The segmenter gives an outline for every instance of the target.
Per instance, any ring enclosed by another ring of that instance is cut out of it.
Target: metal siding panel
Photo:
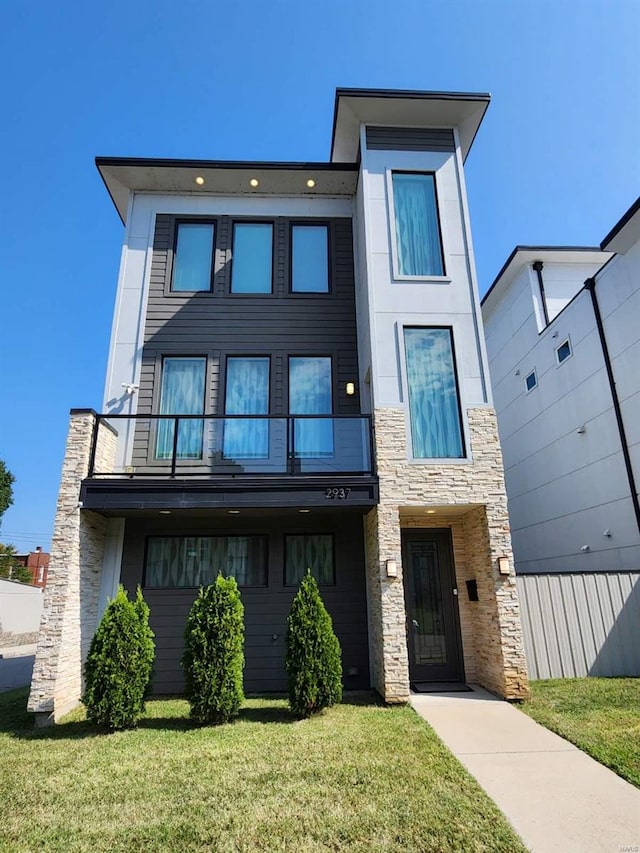
[[[588,666],[582,634],[575,587],[573,576],[566,576],[562,578],[563,584],[563,598],[570,648],[572,655],[574,676],[579,677],[588,676]]]
[[[406,150],[455,152],[455,141],[452,129],[411,128],[389,127],[380,127],[368,126],[366,130],[366,145],[369,150]]]
[[[551,584],[554,578],[549,576],[541,576],[538,585],[541,607],[541,611],[543,622],[543,628],[549,663],[550,678],[558,678],[563,677],[562,666],[556,627],[556,616],[553,604],[553,597]]]
[[[556,576],[551,579],[550,584],[552,591],[552,603],[554,611],[556,632],[562,677],[575,677],[575,667],[571,647],[566,609],[564,600],[565,596],[564,583],[566,579],[562,576]]]

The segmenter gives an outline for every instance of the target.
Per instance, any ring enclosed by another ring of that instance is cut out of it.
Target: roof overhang
[[[131,192],[192,194],[198,196],[205,194],[225,195],[280,196],[316,196],[349,197],[355,194],[358,177],[358,164],[351,162],[327,163],[254,162],[97,157],[96,165],[122,221],[126,224],[129,197]],[[196,177],[202,177],[205,183],[199,187],[195,182]],[[249,182],[255,178],[260,186],[252,188]],[[306,186],[309,179],[316,181],[313,189]]]
[[[467,156],[490,101],[490,95],[485,93],[435,92],[428,91],[362,89],[337,88],[336,92],[331,151],[331,163],[354,162],[358,157],[360,124],[368,124],[409,127],[458,128],[463,160]]]
[[[611,257],[613,253],[604,251],[597,247],[562,246],[555,247],[549,246],[516,246],[508,258],[492,284],[482,299],[481,303],[483,314],[490,313],[498,303],[519,274],[523,267],[539,260],[545,263],[575,263],[594,264],[599,270]]]
[[[624,254],[635,244],[640,240],[640,198],[638,198],[634,204],[630,207],[601,243],[601,249],[609,251]]]

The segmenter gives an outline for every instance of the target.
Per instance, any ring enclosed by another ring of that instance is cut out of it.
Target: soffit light
[[[311,189],[312,188],[314,188],[316,183],[314,179],[313,178],[309,178],[306,183],[307,187]]]
[[[241,512],[238,510],[229,510],[228,513],[231,514],[238,514]]]
[[[310,513],[310,510],[308,509],[298,509],[299,513]]]
[[[195,183],[199,186],[203,186],[205,183],[205,178],[201,176],[197,176],[195,179]]]
[[[170,510],[161,510],[160,509],[159,514],[166,515],[172,514]]]
[[[252,178],[249,182],[251,187],[256,188],[259,186],[259,180],[256,178]]]
[[[426,512],[428,514],[435,514],[436,512],[436,510],[434,509],[427,509]]]

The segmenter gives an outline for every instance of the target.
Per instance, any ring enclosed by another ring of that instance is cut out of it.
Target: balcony
[[[297,415],[293,416],[245,415],[211,416],[189,415],[125,415],[103,414],[95,416],[88,475],[83,482],[80,497],[85,508],[114,513],[125,509],[258,507],[277,506],[371,506],[377,502],[377,478],[374,471],[371,419],[366,416]],[[104,430],[117,435],[115,461],[99,451]]]

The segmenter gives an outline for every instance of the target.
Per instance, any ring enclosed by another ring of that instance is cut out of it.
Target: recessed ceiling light
[[[436,510],[432,509],[427,509],[426,512],[428,514],[435,514],[436,512]]]
[[[161,510],[160,509],[159,514],[167,515],[171,514],[171,511],[167,510]]]
[[[249,183],[251,187],[256,188],[259,186],[259,182],[257,178],[252,178]]]
[[[239,514],[240,511],[238,510],[229,510],[228,513],[231,514]]]
[[[316,183],[314,179],[310,178],[309,178],[306,183],[307,187],[310,188],[314,188]]]
[[[199,186],[200,186],[204,185],[205,181],[205,179],[201,176],[197,176],[195,179],[195,183]]]
[[[299,513],[308,513],[311,511],[308,509],[298,509]]]

